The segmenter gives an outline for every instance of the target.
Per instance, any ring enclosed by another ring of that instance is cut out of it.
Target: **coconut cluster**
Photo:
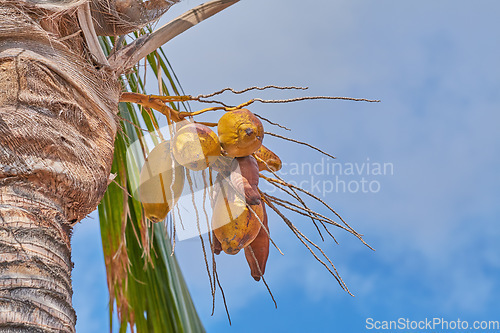
[[[148,156],[140,174],[139,196],[143,206],[146,217],[153,222],[162,222],[178,201],[185,183],[185,168],[195,172],[209,169],[218,173],[212,188],[211,199],[213,212],[212,216],[213,250],[216,255],[222,252],[233,255],[244,249],[246,258],[251,270],[251,274],[257,281],[263,275],[269,251],[269,231],[265,205],[258,187],[260,171],[277,172],[281,167],[281,161],[277,155],[263,145],[264,131],[262,123],[253,113],[246,109],[227,111],[217,122],[217,133],[204,124],[188,122],[179,128],[170,142],[165,141],[155,147]]]

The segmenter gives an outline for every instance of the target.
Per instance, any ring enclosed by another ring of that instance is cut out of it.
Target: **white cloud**
[[[230,86],[237,88],[275,83],[311,86],[307,92],[266,92],[234,97],[227,94],[227,101],[238,103],[255,96],[275,98],[303,95],[341,95],[383,99],[380,104],[329,101],[274,105],[254,104],[251,109],[293,128],[292,136],[315,144],[337,155],[342,162],[374,160],[394,163],[395,175],[381,177],[382,191],[378,194],[333,194],[327,198],[378,251],[373,253],[351,237],[336,230],[341,246],[327,246],[346,282],[356,295],[356,305],[361,312],[381,308],[388,311],[430,311],[442,309],[449,313],[478,313],[498,307],[498,246],[499,152],[499,90],[498,41],[500,32],[497,21],[498,3],[493,1],[471,2],[442,1],[438,2],[350,1],[317,1],[304,5],[304,1],[255,0],[241,2],[169,43],[165,49],[188,94],[206,93]],[[315,304],[337,297],[341,303],[344,297],[335,281],[275,217],[272,232],[286,256],[272,253],[267,270],[268,281],[275,294],[292,293],[299,288]],[[264,305],[269,301],[262,285],[252,282],[243,254],[217,257],[231,312],[237,312],[258,298]],[[210,319],[211,297],[198,239],[178,243],[177,254],[201,314],[209,324],[226,322],[220,301],[215,317]],[[319,155],[286,143],[265,138],[285,161],[319,161]],[[179,13],[197,3],[186,1],[174,7]],[[309,223],[307,219],[294,217],[294,222],[301,226]]]

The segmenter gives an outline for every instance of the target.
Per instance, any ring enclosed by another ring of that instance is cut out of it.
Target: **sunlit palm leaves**
[[[175,256],[171,256],[171,246],[163,224],[151,225],[144,219],[140,202],[130,196],[131,185],[127,175],[140,170],[127,170],[126,151],[129,144],[141,138],[144,134],[140,127],[145,125],[149,131],[154,131],[155,116],[128,103],[121,103],[119,115],[121,128],[117,134],[112,172],[116,176],[110,185],[99,207],[99,215],[110,297],[110,322],[112,326],[113,307],[116,306],[120,323],[120,332],[125,332],[128,326],[139,332],[204,332],[203,327],[198,317]],[[159,80],[164,94],[179,94],[178,82],[172,72],[163,52],[160,48],[157,53],[148,56],[147,61],[155,76],[149,76],[155,81],[165,75],[169,87],[163,80]],[[145,93],[145,84],[136,71],[123,77],[123,90]],[[107,53],[111,50],[114,42],[114,38],[101,38],[101,44]]]

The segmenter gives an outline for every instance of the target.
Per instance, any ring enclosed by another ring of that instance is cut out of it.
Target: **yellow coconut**
[[[227,112],[219,119],[218,126],[218,133],[220,142],[227,155],[234,157],[241,157],[250,155],[256,151],[261,146],[264,135],[264,130],[261,121],[252,113],[246,109],[238,110]]]
[[[216,202],[213,208],[212,223],[213,232],[219,241],[222,249],[225,253],[233,255],[238,253],[242,249],[249,245],[258,236],[261,226],[261,221],[264,221],[264,214],[262,204],[247,206],[244,199],[232,195],[226,196],[221,192],[217,197]]]
[[[263,145],[254,153],[254,155],[257,161],[259,167],[259,171],[275,171],[273,172],[279,171],[282,167],[282,163],[279,157],[273,152]]]
[[[195,123],[189,123],[181,128],[175,135],[172,141],[172,152],[176,161],[183,166],[191,170],[197,171],[202,170],[213,164],[221,154],[221,148],[219,140],[216,133],[208,127],[204,125]]]
[[[141,171],[139,179],[139,199],[143,206],[146,218],[154,222],[159,222],[165,219],[168,213],[176,203],[182,193],[184,182],[184,168],[172,159],[169,142],[165,141],[154,148],[149,154]]]

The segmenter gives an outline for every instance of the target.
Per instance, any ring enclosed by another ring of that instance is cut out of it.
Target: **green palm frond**
[[[119,112],[121,129],[117,133],[112,171],[116,176],[110,185],[98,209],[110,297],[110,332],[113,328],[113,310],[116,305],[121,332],[126,332],[128,327],[139,332],[205,332],[196,311],[175,256],[171,255],[172,249],[164,224],[151,224],[145,220],[140,202],[129,195],[134,187],[128,175],[138,174],[140,170],[129,170],[133,164],[127,164],[126,150],[131,143],[142,138],[145,132],[140,127],[145,125],[148,131],[153,132],[156,120],[153,114],[140,109],[129,103],[120,103]],[[181,94],[182,90],[169,64],[163,51],[160,49],[147,57],[148,66],[154,74],[147,77],[156,80],[160,77],[167,78],[160,80],[163,94]],[[123,90],[145,93],[145,84],[136,70],[123,78]],[[113,38],[101,38],[100,41],[105,53],[109,53],[115,41]]]

